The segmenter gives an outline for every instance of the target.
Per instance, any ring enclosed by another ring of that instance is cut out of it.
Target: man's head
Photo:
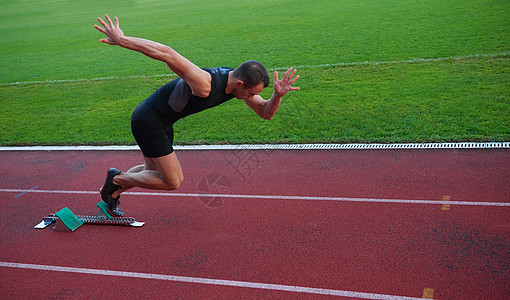
[[[251,88],[260,85],[262,82],[264,89],[268,86],[270,82],[269,76],[265,67],[258,61],[251,60],[243,63],[233,71],[233,77],[240,80],[244,83],[244,88]]]
[[[269,85],[270,81],[267,71],[263,65],[259,62],[251,60],[253,61],[247,61],[242,64],[234,70],[232,72],[232,80],[231,91],[234,96],[239,99],[249,100],[253,98],[254,96],[259,94]]]

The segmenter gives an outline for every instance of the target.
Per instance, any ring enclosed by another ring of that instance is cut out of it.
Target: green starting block
[[[132,217],[115,217],[110,214],[107,209],[107,204],[101,200],[96,206],[100,209],[95,216],[91,216],[75,215],[70,209],[66,207],[54,214],[51,214],[33,228],[39,229],[46,228],[52,223],[56,223],[54,230],[61,231],[72,232],[84,224],[109,225],[123,225],[135,227],[142,227],[146,222],[138,222]]]
[[[111,215],[108,211],[107,206],[108,208],[108,204],[103,201],[101,201],[97,204],[96,205],[100,210],[96,216],[103,215],[108,219],[115,219],[115,217]],[[102,212],[104,214],[99,214]]]
[[[54,229],[58,231],[74,231],[84,224],[84,222],[77,217],[69,208],[65,207],[58,212],[54,215],[62,222],[57,222],[57,223]]]

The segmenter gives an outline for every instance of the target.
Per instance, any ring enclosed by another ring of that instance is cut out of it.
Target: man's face
[[[236,98],[245,100],[249,100],[253,99],[254,96],[258,95],[264,90],[264,86],[262,82],[258,85],[253,87],[245,88],[243,83],[239,81],[236,83],[236,87],[233,93],[233,94]]]

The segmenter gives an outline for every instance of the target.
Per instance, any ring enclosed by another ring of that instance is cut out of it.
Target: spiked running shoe
[[[112,197],[113,193],[121,188],[121,186],[114,184],[113,181],[114,176],[115,176],[121,173],[122,172],[113,168],[110,168],[107,173],[107,176],[105,182],[103,186],[100,190],[100,192],[102,200],[108,204],[112,201]]]
[[[122,213],[119,208],[120,202],[120,195],[116,198],[111,197],[111,201],[108,204],[108,205],[107,209],[110,214],[115,217],[120,217],[123,215],[123,211]]]

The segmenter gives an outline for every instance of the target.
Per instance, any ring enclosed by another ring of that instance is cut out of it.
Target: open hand
[[[282,80],[278,80],[278,73],[279,72],[275,71],[274,78],[275,78],[274,83],[274,87],[275,91],[278,96],[282,97],[288,92],[292,90],[298,90],[301,88],[297,87],[293,87],[292,84],[294,84],[299,77],[299,75],[298,74],[295,78],[294,75],[296,74],[297,70],[295,69],[289,68],[286,72]]]
[[[104,21],[99,17],[97,18],[103,27],[97,26],[99,25],[94,25],[95,28],[106,35],[107,36],[106,40],[105,38],[100,39],[100,42],[103,42],[112,45],[119,45],[121,40],[124,36],[124,34],[120,28],[118,19],[119,18],[115,17],[115,25],[107,14],[105,17],[108,23]]]

